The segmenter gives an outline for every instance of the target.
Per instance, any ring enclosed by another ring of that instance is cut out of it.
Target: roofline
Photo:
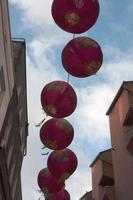
[[[133,81],[123,81],[123,82],[118,91],[110,106],[106,113],[106,115],[109,115],[113,108],[115,104],[120,96],[126,85],[126,83],[133,83]]]
[[[90,167],[92,167],[99,158],[101,154],[102,154],[108,151],[112,150],[112,148],[99,152],[97,156],[96,157],[89,166]]]

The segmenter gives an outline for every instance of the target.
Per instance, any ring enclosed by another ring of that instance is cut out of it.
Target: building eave
[[[133,81],[123,81],[123,82],[118,91],[110,106],[106,113],[106,115],[109,115],[117,101],[125,87],[127,83],[132,83]]]
[[[90,163],[89,167],[92,167],[95,163],[100,157],[102,154],[108,151],[112,150],[112,148],[105,150],[98,153],[98,154],[91,164]]]

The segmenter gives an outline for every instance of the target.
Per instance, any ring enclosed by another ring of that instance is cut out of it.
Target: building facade
[[[1,46],[0,53],[0,200],[22,200],[21,183],[21,169],[23,158],[26,154],[26,143],[28,132],[27,106],[26,80],[26,46],[24,40],[11,40],[11,36],[9,18],[8,4],[7,0],[0,0],[0,42]]]
[[[115,185],[114,184],[115,198],[117,200],[132,200],[133,198],[133,167],[133,81],[128,81],[130,82],[124,82],[120,88],[118,92],[107,113],[109,116],[110,127],[111,137],[112,149],[113,147],[112,156],[114,173]]]
[[[112,190],[112,194],[113,192],[112,188],[114,184],[113,166],[112,161],[112,149],[108,149],[108,150],[101,152],[98,155],[91,165],[90,165],[92,169],[92,189],[93,187],[92,193],[92,197],[96,200],[104,199],[104,196]],[[115,198],[113,198],[109,200],[113,200]],[[113,194],[112,195],[113,197]]]
[[[92,188],[91,197],[86,195],[86,200],[94,199],[95,200],[133,200],[133,142],[133,81],[125,81],[121,86],[119,90],[107,112],[107,115],[109,115],[110,131],[112,148],[105,151],[99,153],[95,160],[94,160],[90,166],[92,169]],[[80,199],[84,200],[84,196]]]

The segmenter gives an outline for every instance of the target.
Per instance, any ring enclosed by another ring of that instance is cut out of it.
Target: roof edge
[[[121,94],[126,85],[126,83],[133,83],[133,81],[123,81],[123,82],[120,87],[118,91],[111,104],[109,108],[106,113],[106,115],[109,115],[112,110],[114,106]]]
[[[112,148],[109,148],[109,149],[99,152],[98,154],[89,166],[90,167],[92,167],[99,158],[101,154],[102,154],[108,151],[112,150]]]

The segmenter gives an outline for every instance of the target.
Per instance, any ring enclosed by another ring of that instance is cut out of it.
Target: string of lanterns
[[[42,89],[41,96],[41,105],[47,116],[53,117],[51,119],[45,122],[42,126],[40,130],[40,139],[44,146],[54,151],[49,155],[47,162],[47,168],[43,168],[38,175],[38,184],[41,190],[44,194],[46,200],[70,200],[70,195],[66,189],[65,191],[65,181],[73,174],[76,169],[78,164],[78,160],[74,152],[68,148],[72,141],[74,137],[74,130],[72,125],[64,118],[70,116],[74,111],[77,105],[77,97],[76,93],[73,88],[69,83],[69,78],[67,82],[59,80],[49,83]],[[103,60],[103,56],[102,51],[100,45],[96,41],[91,38],[87,37],[79,37],[75,38],[75,34],[83,33],[92,27],[95,23],[98,17],[100,8],[98,0],[53,0],[52,8],[51,10],[53,18],[56,24],[63,30],[74,34],[72,39],[64,48],[61,55],[62,59],[62,65],[69,75],[81,78],[87,77],[95,74],[100,68],[102,64]]]

